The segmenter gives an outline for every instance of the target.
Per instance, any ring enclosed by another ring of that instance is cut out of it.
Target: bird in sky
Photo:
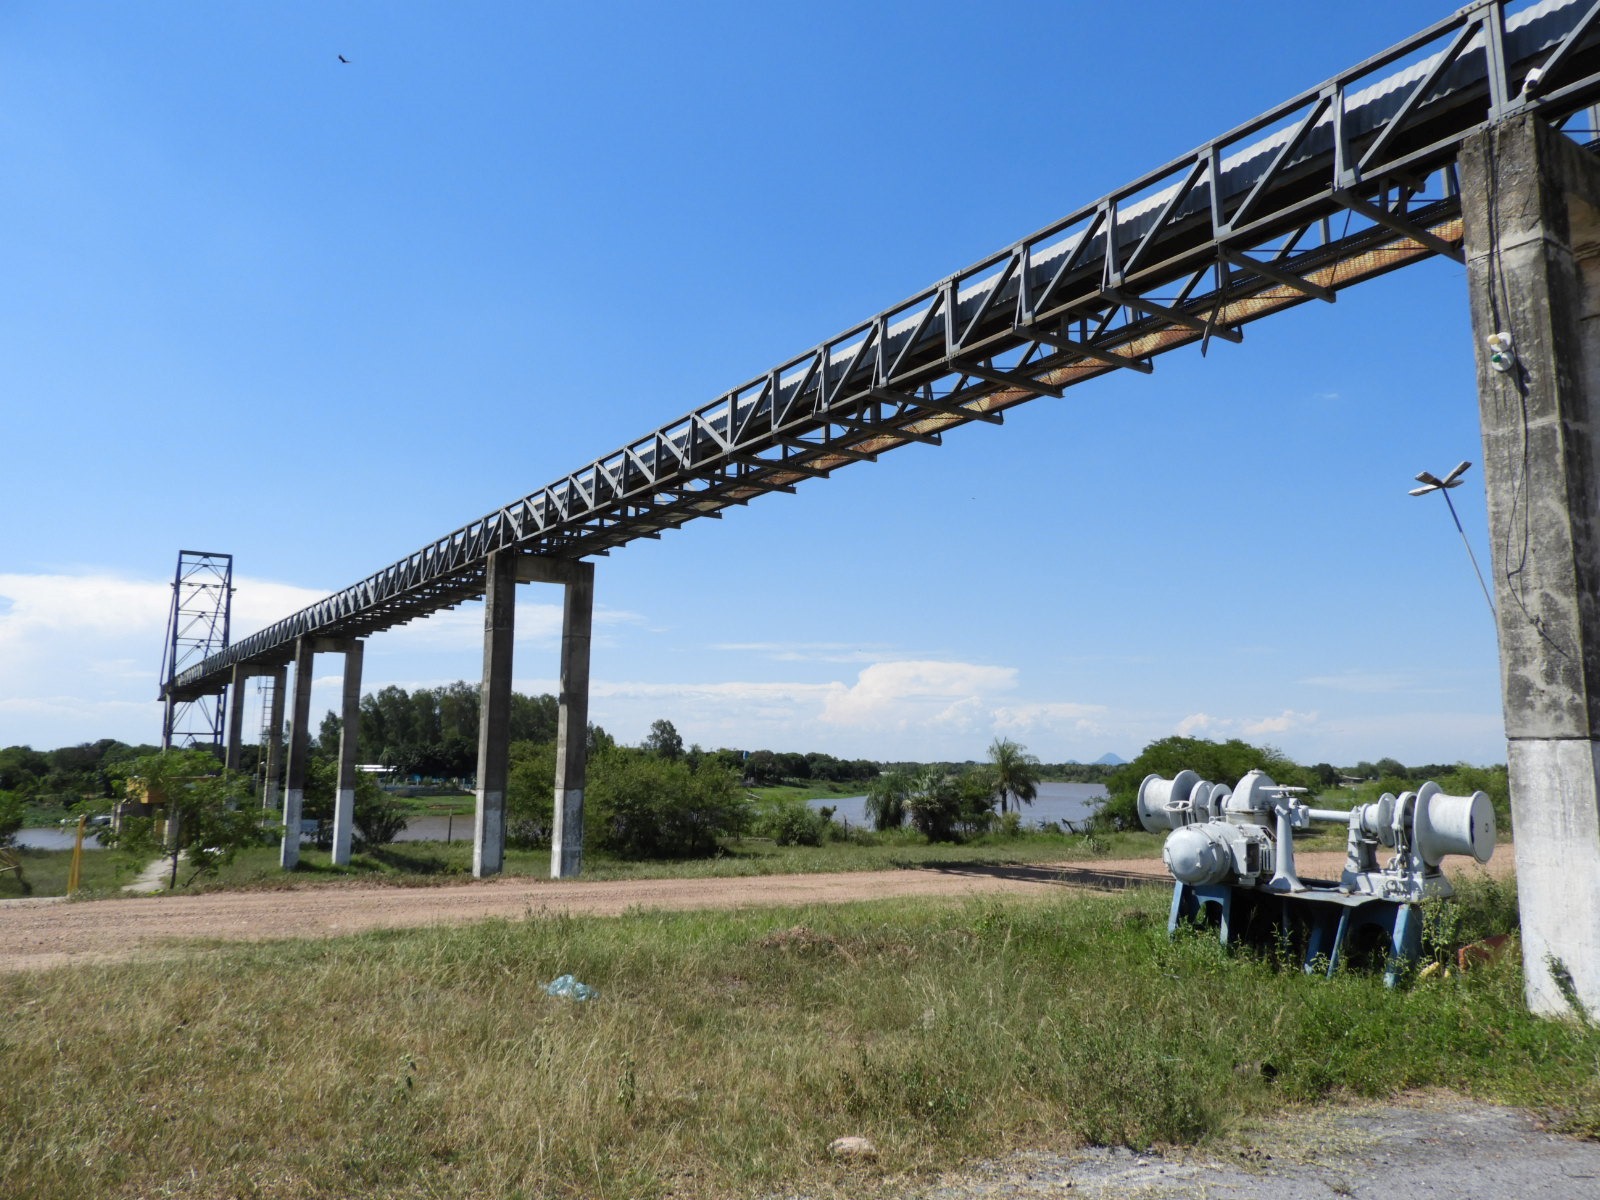
[[[350,61],[344,55],[340,54],[337,57],[339,62],[348,65]]]

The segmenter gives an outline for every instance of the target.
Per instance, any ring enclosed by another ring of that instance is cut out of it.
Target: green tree
[[[955,777],[940,766],[928,766],[914,776],[906,801],[906,810],[911,822],[930,842],[959,840],[958,828],[963,822],[963,795]]]
[[[50,761],[45,755],[26,746],[19,745],[0,749],[0,790],[13,791],[27,794],[37,790],[50,769]]]
[[[913,784],[912,776],[904,770],[896,769],[880,775],[874,779],[868,789],[864,806],[866,815],[873,823],[875,829],[879,832],[902,827],[907,818],[907,803]]]
[[[21,796],[7,791],[0,791],[0,848],[11,845],[17,832],[21,829],[24,821],[25,803]]]
[[[367,848],[389,844],[405,829],[407,819],[405,809],[385,793],[369,773],[357,772],[355,779],[352,821],[354,839],[359,846]],[[302,804],[302,819],[318,821],[316,841],[321,848],[331,846],[336,799],[338,768],[336,758],[314,756],[308,764]]]
[[[750,753],[744,763],[745,779],[753,786],[757,787],[774,785],[782,781],[782,773],[777,757],[773,752],[763,749]]]
[[[119,828],[109,827],[100,833],[101,842],[135,853],[164,853],[172,859],[168,886],[176,886],[179,858],[186,859],[193,871],[186,883],[231,861],[240,848],[259,842],[263,834],[259,809],[252,801],[250,779],[242,774],[225,772],[210,751],[194,749],[168,751],[138,758],[120,767],[130,798],[141,798],[145,814],[123,816]]]
[[[672,722],[666,719],[658,719],[652,723],[649,733],[643,743],[643,749],[662,758],[673,760],[683,756],[684,748],[682,739]]]
[[[1013,801],[1018,813],[1022,804],[1032,804],[1036,797],[1039,780],[1039,760],[1018,743],[1005,738],[996,738],[989,747],[992,793],[1002,815],[1007,811],[1009,801]]]
[[[511,844],[523,848],[541,848],[550,846],[554,819],[554,784],[556,747],[552,736],[551,741],[514,741],[509,749],[509,764],[506,800],[507,816],[507,837]]]
[[[512,693],[510,742],[551,743],[557,738],[559,714],[559,704],[556,697],[547,693],[534,696]]]

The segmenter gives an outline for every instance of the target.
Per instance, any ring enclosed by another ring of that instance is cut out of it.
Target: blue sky
[[[171,572],[180,547],[235,554],[235,634],[243,635],[643,433],[1444,16],[1452,5],[1394,0],[1301,8],[1277,3],[685,5],[22,3],[0,9],[0,276],[0,744],[157,739],[155,691]],[[1003,428],[975,426],[618,552],[598,564],[593,717],[627,742],[668,716],[688,741],[892,759],[980,757],[994,735],[1013,736],[1047,761],[1124,754],[1174,731],[1272,742],[1301,760],[1504,760],[1493,627],[1443,502],[1406,496],[1412,474],[1480,457],[1464,269],[1439,259],[1248,327],[1244,343],[1165,355],[1150,378],[1123,373],[1011,411]],[[482,609],[471,606],[370,640],[365,685],[414,687],[478,677]],[[516,686],[553,688],[557,590],[524,587]],[[1455,500],[1487,568],[1481,476],[1475,466]],[[332,704],[337,658],[318,659],[318,712]]]

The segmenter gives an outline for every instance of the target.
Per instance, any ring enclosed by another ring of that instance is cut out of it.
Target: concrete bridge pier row
[[[505,836],[505,793],[507,784],[517,571],[516,554],[503,550],[489,555],[485,568],[484,643],[474,829],[473,875],[478,878],[499,873],[503,867]]]
[[[253,674],[246,664],[235,664],[232,669],[228,691],[228,708],[224,763],[225,769],[231,772],[239,770],[241,765],[243,717],[247,681]]]
[[[578,877],[582,868],[583,826],[586,771],[590,653],[593,599],[593,564],[573,562],[565,588],[560,667],[558,726],[551,867],[552,878]]]
[[[280,665],[265,672],[272,680],[269,713],[266,718],[267,754],[262,802],[264,810],[269,813],[278,811],[281,803],[280,790],[284,751],[283,732],[285,709],[285,691],[287,679],[287,668]]]
[[[521,582],[560,583],[565,588],[551,874],[557,878],[575,877],[581,870],[583,802],[586,756],[590,633],[593,592],[593,565],[585,562],[523,555],[508,549],[490,554],[485,570],[485,629],[474,840],[473,873],[477,878],[498,873],[503,869],[516,585]]]
[[[364,645],[359,639],[350,639],[343,644],[344,666],[341,699],[341,720],[332,843],[331,862],[336,865],[347,865],[350,860],[352,841],[357,749],[360,721],[360,698]]]
[[[285,766],[282,817],[284,828],[281,845],[280,866],[285,870],[294,869],[298,865],[302,807],[309,752],[309,727],[314,650],[311,638],[302,636],[295,639],[293,657],[293,692],[290,710],[290,725]]]
[[[1465,141],[1460,157],[1464,228],[1478,379],[1528,1006],[1535,1012],[1600,1019],[1600,162],[1531,114],[1514,115]],[[1510,332],[1515,358],[1495,354],[1489,338]]]

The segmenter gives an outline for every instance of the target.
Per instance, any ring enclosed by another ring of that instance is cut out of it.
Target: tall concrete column
[[[285,691],[287,680],[287,668],[278,665],[270,673],[272,688],[267,726],[268,741],[263,806],[264,810],[269,813],[280,811],[279,791],[282,773],[283,749],[283,732],[285,712]]]
[[[552,878],[572,878],[581,874],[583,838],[583,799],[585,790],[591,632],[593,600],[593,563],[575,562],[565,587],[563,633],[561,651],[559,709],[551,867]]]
[[[473,874],[476,878],[499,873],[503,866],[505,838],[505,793],[507,781],[517,573],[517,554],[509,550],[490,555],[486,568],[484,647],[474,830]]]
[[[360,695],[363,654],[363,642],[353,638],[344,647],[344,670],[342,696],[337,789],[333,823],[332,862],[337,865],[349,864],[351,851],[356,771],[357,742],[360,725]]]
[[[1545,1014],[1583,1013],[1600,1021],[1600,439],[1600,163],[1535,118],[1509,118],[1466,142],[1459,160],[1494,573],[1527,999],[1530,1009]],[[1496,332],[1511,333],[1518,362],[1502,373],[1490,360],[1487,339]]]
[[[232,669],[228,695],[229,703],[224,765],[228,771],[239,771],[241,762],[243,717],[246,685],[249,676],[247,667],[243,664],[236,664]]]
[[[314,654],[311,640],[304,636],[296,639],[293,663],[293,697],[283,805],[284,830],[281,847],[280,864],[286,871],[298,865],[302,806],[309,751],[309,728],[312,676]]]

